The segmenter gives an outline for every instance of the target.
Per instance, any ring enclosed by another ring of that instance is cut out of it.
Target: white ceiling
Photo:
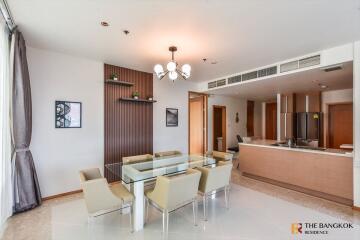
[[[349,89],[353,87],[353,65],[351,61],[347,63],[343,64],[343,69],[330,72],[326,72],[319,68],[295,73],[261,80],[256,80],[245,82],[242,84],[209,91],[207,93],[219,95],[223,95],[251,100],[262,101],[267,101],[276,99],[276,93],[299,93],[315,91],[326,91],[344,89]],[[327,89],[321,89],[319,84],[326,85]]]
[[[171,45],[179,46],[176,58],[180,64],[188,62],[192,65],[192,81],[205,81],[238,72],[350,42],[360,39],[360,0],[304,0],[300,1],[280,0],[135,0],[7,0],[16,23],[24,34],[28,45],[33,47],[58,51],[73,55],[82,56],[122,66],[151,72],[155,63],[164,63],[170,59],[170,54],[167,49]],[[216,65],[204,64],[201,59],[205,57],[213,61],[219,61]],[[99,25],[102,20],[111,23],[107,29]],[[126,36],[121,32],[125,29],[130,30],[130,35]]]

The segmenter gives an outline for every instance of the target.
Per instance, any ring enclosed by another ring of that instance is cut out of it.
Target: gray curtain
[[[32,107],[30,81],[27,62],[25,41],[21,32],[15,30],[12,40],[14,45],[13,48],[13,81],[12,104],[12,133],[14,149],[13,166],[14,194],[14,212],[21,212],[35,207],[41,204],[41,195],[39,185],[32,155],[29,149],[32,131]]]

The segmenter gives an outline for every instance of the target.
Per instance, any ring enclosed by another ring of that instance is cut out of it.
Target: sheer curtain
[[[13,199],[11,165],[12,146],[11,142],[10,121],[10,88],[11,90],[10,82],[10,60],[9,31],[3,18],[0,18],[0,230],[1,227],[8,217],[12,215]]]

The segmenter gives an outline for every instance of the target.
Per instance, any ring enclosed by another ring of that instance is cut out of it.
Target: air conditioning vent
[[[216,85],[217,87],[226,85],[226,79],[223,79],[219,80],[215,83],[218,83]]]
[[[214,82],[209,82],[208,85],[208,89],[215,88],[217,84],[216,81],[212,81]]]
[[[236,75],[238,76],[235,76],[228,78],[228,84],[233,84],[239,82],[241,82],[242,78],[242,76],[240,75]]]
[[[299,60],[299,68],[304,68],[312,66],[319,65],[320,63],[320,55],[315,55],[317,56],[314,56],[302,59]]]
[[[299,61],[294,61],[286,63],[280,65],[280,71],[281,73],[295,70],[299,68]]]
[[[277,73],[277,66],[272,66],[274,67],[270,67],[265,69],[258,70],[258,77],[263,77],[273,75]]]
[[[242,81],[245,81],[257,78],[258,71],[252,71],[254,72],[250,72],[242,75]]]

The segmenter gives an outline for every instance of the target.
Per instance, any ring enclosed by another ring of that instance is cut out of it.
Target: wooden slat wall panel
[[[105,64],[104,67],[104,80],[109,79],[112,73],[117,73],[119,80],[135,83],[130,87],[122,86],[111,84],[105,84],[104,90],[105,104],[105,115],[104,158],[104,164],[121,162],[122,157],[149,153],[152,154],[153,144],[153,104],[149,103],[119,101],[119,97],[131,97],[133,91],[138,91],[140,94],[140,98],[146,98],[153,95],[153,74]],[[105,167],[104,172],[105,176],[110,183],[120,179],[109,171]]]

